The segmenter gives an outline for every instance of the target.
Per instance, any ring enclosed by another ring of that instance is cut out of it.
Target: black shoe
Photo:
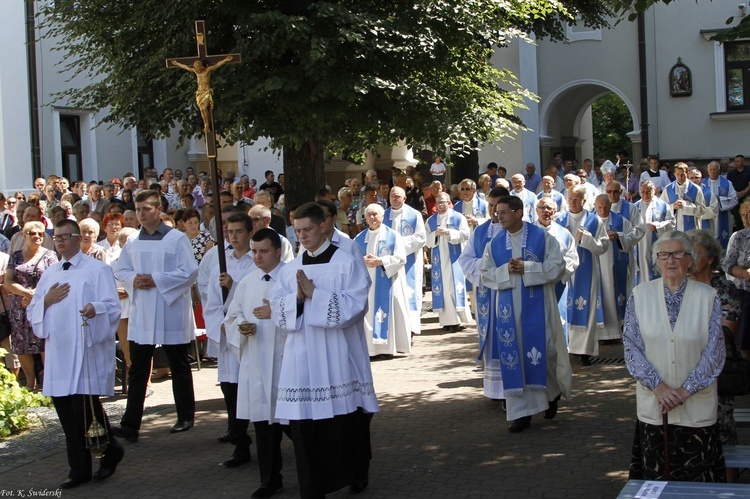
[[[170,433],[176,433],[188,431],[190,429],[194,426],[194,420],[188,420],[184,421],[179,421],[171,428]]]
[[[73,478],[68,477],[60,486],[61,489],[71,489],[88,482],[92,479],[90,478],[83,479]]]
[[[579,362],[581,366],[590,366],[592,365],[591,360],[591,356],[589,355],[579,355]]]
[[[110,443],[105,452],[102,458],[100,467],[98,471],[94,473],[93,478],[95,481],[99,481],[107,479],[115,473],[117,466],[122,460],[124,456],[124,450],[120,444],[116,441]]]
[[[515,433],[519,433],[529,427],[531,422],[532,416],[525,416],[527,417],[522,417],[512,421],[508,428],[510,432]]]
[[[353,481],[350,487],[350,493],[353,494],[358,494],[362,492],[366,489],[368,485],[368,481],[356,480],[354,481]]]
[[[275,494],[283,490],[283,484],[279,484],[275,486],[262,487],[258,488],[251,496],[253,498],[263,498],[270,497]]]
[[[234,455],[229,459],[223,462],[222,465],[228,468],[233,468],[238,467],[244,464],[251,462],[251,456],[249,451],[246,453],[238,454]]]
[[[122,438],[129,442],[134,443],[138,442],[139,435],[139,431],[134,429],[129,428],[124,426],[111,426],[111,432],[114,436],[118,438]]]
[[[558,410],[558,402],[561,397],[560,393],[554,400],[549,402],[549,408],[544,411],[544,418],[549,420],[553,419],[556,415]]]
[[[231,441],[231,436],[229,431],[228,431],[216,439],[220,443],[227,443]]]

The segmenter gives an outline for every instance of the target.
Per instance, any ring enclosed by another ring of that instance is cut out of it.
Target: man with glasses
[[[249,210],[248,215],[251,217],[253,225],[253,232],[254,232],[263,228],[274,228],[270,227],[272,216],[270,209],[264,205],[256,204]],[[287,263],[293,259],[294,259],[294,251],[290,242],[280,233],[282,249],[281,258],[282,262]]]
[[[61,260],[44,272],[26,312],[35,334],[45,340],[45,374],[48,381],[44,383],[43,394],[51,397],[64,432],[70,469],[68,478],[59,486],[64,489],[74,488],[93,479],[104,480],[113,475],[124,454],[124,450],[112,433],[108,419],[98,396],[114,396],[115,335],[119,322],[121,309],[112,271],[108,265],[83,255],[80,250],[79,228],[75,222],[64,219],[55,226],[54,241]],[[87,444],[86,433],[95,418],[106,434],[96,439],[107,444],[98,471],[92,474],[92,456]],[[82,319],[90,325],[85,331],[82,327]]]
[[[703,193],[700,187],[688,181],[688,166],[683,162],[677,162],[674,167],[674,173],[676,180],[665,187],[661,195],[661,199],[669,204],[674,213],[676,222],[676,230],[685,232],[700,227],[699,222],[700,218],[706,209]]]
[[[499,357],[510,432],[518,433],[530,426],[532,415],[543,412],[545,419],[554,419],[561,394],[570,397],[572,376],[555,295],[555,284],[565,275],[565,264],[560,246],[555,238],[545,230],[523,220],[523,202],[513,195],[499,198],[496,211],[502,230],[487,244],[479,268],[484,286],[497,290],[496,307],[497,321],[494,332],[499,340],[496,347]]]
[[[465,283],[465,277],[458,261],[463,247],[470,236],[470,229],[464,216],[450,208],[450,198],[447,193],[441,192],[435,196],[436,200],[437,212],[426,221],[426,246],[432,249],[431,256],[431,267],[433,310],[438,312],[439,322],[445,331],[457,331],[462,329],[461,323],[468,323],[471,319],[471,312],[468,306]]]

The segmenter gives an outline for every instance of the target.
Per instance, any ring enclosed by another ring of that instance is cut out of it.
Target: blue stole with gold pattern
[[[373,342],[377,344],[387,343],[389,335],[392,281],[386,274],[385,269],[381,266],[375,269],[374,290],[374,318],[372,326]],[[396,232],[386,226],[382,225],[378,232],[383,231],[378,242],[375,256],[380,257],[394,255],[396,239]],[[369,237],[377,237],[368,229],[358,234],[354,240],[359,246],[364,256],[367,254],[367,248]]]
[[[417,293],[421,293],[421,289],[419,290],[415,289],[416,283],[416,258],[415,253],[409,253],[404,268],[408,285],[414,292],[409,294],[409,310],[419,312],[418,307]],[[415,210],[404,204],[402,208],[401,219],[399,230],[401,236],[406,237],[413,235],[417,228],[417,217],[422,215]],[[393,222],[392,219],[392,208],[388,208],[385,212],[383,224],[392,229]],[[417,252],[421,255],[421,251]]]
[[[457,310],[463,310],[466,304],[465,285],[465,277],[459,264],[458,259],[461,253],[461,244],[448,244],[448,255],[442,255],[440,250],[439,239],[437,244],[432,250],[431,274],[432,284],[433,310],[442,310],[444,306],[444,293],[441,262],[443,258],[448,258],[450,262],[452,270],[454,287],[453,292]],[[459,230],[463,216],[454,211],[450,215],[446,228]],[[439,213],[436,213],[427,220],[426,224],[430,231],[435,232],[438,227],[438,221]]]

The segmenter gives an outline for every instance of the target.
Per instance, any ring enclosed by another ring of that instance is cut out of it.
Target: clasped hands
[[[313,281],[309,279],[306,275],[302,269],[298,270],[296,275],[297,281],[297,300],[300,302],[304,301],[307,298],[312,298],[315,288]]]
[[[133,286],[137,289],[144,289],[142,290],[150,289],[156,286],[154,280],[150,274],[137,274],[133,281]]]
[[[524,274],[524,263],[522,258],[518,257],[519,258],[511,258],[508,263],[509,271],[511,273],[517,273]]]
[[[368,254],[364,258],[364,260],[366,267],[370,268],[374,268],[378,267],[382,265],[382,260],[379,258],[373,255]]]
[[[662,414],[666,414],[673,409],[685,402],[691,395],[683,386],[676,389],[670,387],[663,382],[660,382],[653,391],[654,394],[657,398]]]

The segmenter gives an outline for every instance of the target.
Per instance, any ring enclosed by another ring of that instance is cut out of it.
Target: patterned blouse
[[[683,386],[687,391],[693,394],[709,386],[718,376],[722,369],[725,357],[725,347],[721,322],[722,318],[721,303],[717,292],[710,319],[708,341],[702,352],[698,364],[690,373]],[[654,390],[662,380],[646,357],[643,339],[641,335],[639,321],[635,311],[634,297],[632,293],[627,304],[623,334],[623,341],[625,349],[625,358],[627,367],[632,376],[650,390]],[[687,284],[687,278],[673,294],[665,282],[664,286],[665,304],[671,328],[674,329],[682,303]]]
[[[750,268],[750,228],[745,228],[734,234],[730,245],[727,250],[726,255],[722,263],[722,268],[727,274],[731,275],[732,267],[737,266],[745,268]],[[737,288],[746,291],[750,291],[750,282],[746,279],[736,279]]]
[[[709,284],[717,291],[717,295],[721,302],[723,319],[733,322],[739,323],[741,312],[740,299],[740,295],[735,285],[727,279],[723,273],[714,273]]]

